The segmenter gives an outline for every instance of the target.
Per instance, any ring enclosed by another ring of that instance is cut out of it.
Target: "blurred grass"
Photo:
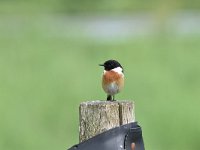
[[[77,36],[70,33],[71,28],[70,25],[64,32],[58,22],[54,27],[51,22],[57,22],[56,17],[42,21],[44,18],[15,16],[10,18],[7,16],[1,16],[0,31],[0,107],[0,149],[5,150],[9,150],[13,149],[18,150],[26,149],[33,150],[37,149],[42,150],[46,149],[51,150],[65,149],[78,142],[78,107],[80,102],[88,100],[101,99],[105,99],[105,95],[101,88],[101,81],[102,68],[98,68],[98,64],[112,58],[120,61],[125,68],[126,84],[124,91],[116,97],[119,99],[131,99],[135,100],[136,106],[136,117],[143,129],[145,144],[147,150],[176,150],[178,149],[185,150],[189,149],[198,150],[200,146],[199,141],[200,124],[199,99],[200,72],[199,68],[200,44],[198,35],[191,35],[186,37],[174,36],[173,33],[154,35],[145,37],[131,38],[108,42],[89,38],[82,33],[76,32]],[[59,36],[68,31],[68,36]]]
[[[7,13],[14,14],[12,13],[31,14],[38,14],[46,12],[47,13],[52,12],[56,13],[60,12],[72,14],[95,13],[129,13],[136,12],[153,11],[153,12],[163,8],[164,7],[169,8],[168,12],[175,10],[198,10],[200,9],[200,5],[199,1],[195,0],[189,0],[191,1],[183,0],[178,0],[174,1],[172,0],[164,1],[158,0],[144,1],[146,0],[138,1],[130,1],[112,0],[108,1],[104,0],[100,1],[82,0],[0,0],[0,13]]]

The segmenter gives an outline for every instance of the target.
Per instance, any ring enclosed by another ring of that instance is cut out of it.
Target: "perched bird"
[[[102,86],[103,90],[107,93],[107,99],[108,101],[112,101],[116,100],[114,98],[115,94],[119,93],[122,89],[124,85],[124,79],[123,68],[119,62],[115,60],[107,60],[107,61],[103,63],[105,64],[101,64],[99,65],[104,67],[104,70],[102,78]]]

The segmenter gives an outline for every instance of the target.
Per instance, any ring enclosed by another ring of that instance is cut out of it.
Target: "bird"
[[[103,63],[104,64],[99,64],[99,66],[103,66],[104,68],[103,74],[102,77],[102,87],[105,92],[106,94],[107,92],[107,101],[115,101],[115,95],[121,91],[123,89],[124,85],[124,72],[123,68],[120,63],[116,60],[108,60]]]

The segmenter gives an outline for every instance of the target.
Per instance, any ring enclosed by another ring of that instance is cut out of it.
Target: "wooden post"
[[[90,138],[105,131],[115,127],[135,121],[134,107],[134,103],[131,101],[121,100],[119,101],[113,101],[115,102],[107,101],[96,101],[84,102],[80,104],[79,111],[80,123],[79,130],[79,141],[81,142]]]

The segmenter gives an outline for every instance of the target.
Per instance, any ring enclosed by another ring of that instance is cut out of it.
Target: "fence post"
[[[115,102],[106,101],[95,101],[83,102],[80,104],[79,111],[79,122],[80,120],[79,129],[79,141],[81,142],[86,140],[94,136],[112,128],[135,121],[134,104],[132,101],[122,100],[118,101],[113,101]]]

